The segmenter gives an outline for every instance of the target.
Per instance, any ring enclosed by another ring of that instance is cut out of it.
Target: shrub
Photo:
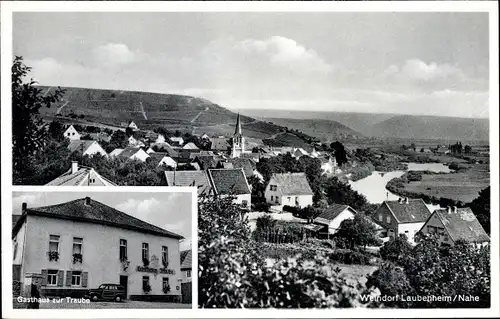
[[[411,252],[413,247],[411,245],[408,241],[406,235],[401,234],[397,237],[393,237],[383,245],[380,250],[380,255],[383,259],[397,263],[401,263],[407,255],[408,256]]]
[[[382,295],[393,296],[410,296],[414,294],[414,291],[410,284],[409,280],[406,276],[403,268],[395,266],[390,263],[382,263],[374,273],[369,276],[366,285],[368,287],[377,287],[380,291]],[[399,299],[395,300],[389,300],[383,303],[384,305],[390,307],[407,308],[411,307],[412,304],[406,301],[404,302]]]
[[[369,265],[372,258],[361,253],[352,251],[350,250],[338,249],[333,252],[334,253],[329,254],[329,258],[331,262],[335,262],[347,264]]]

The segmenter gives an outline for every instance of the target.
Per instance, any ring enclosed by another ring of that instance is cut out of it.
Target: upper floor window
[[[147,243],[143,243],[142,246],[142,259],[149,260],[149,244]]]
[[[83,240],[83,238],[74,237],[73,240],[73,254],[82,254]]]
[[[386,222],[389,223],[391,222],[391,217],[389,216],[386,217]]]
[[[168,258],[168,247],[166,246],[162,246],[162,264],[166,267],[168,264],[169,259]]]
[[[379,217],[379,221],[383,221],[383,217],[382,214],[379,214],[378,219]]]
[[[277,191],[277,185],[270,185],[270,190],[273,191]]]
[[[59,250],[59,242],[60,236],[56,235],[50,235],[49,240],[49,251],[52,252],[58,252]]]
[[[120,238],[120,242],[119,255],[120,261],[128,260],[127,259],[127,240],[121,239]]]

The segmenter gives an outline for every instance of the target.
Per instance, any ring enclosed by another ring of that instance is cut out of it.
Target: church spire
[[[238,111],[238,113],[237,118],[235,131],[235,135],[239,134],[239,135],[243,134],[241,132],[241,130],[240,115]]]

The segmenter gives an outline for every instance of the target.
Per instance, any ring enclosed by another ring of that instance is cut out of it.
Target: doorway
[[[125,298],[128,299],[128,276],[124,276],[120,275],[120,285],[124,287],[124,290]]]

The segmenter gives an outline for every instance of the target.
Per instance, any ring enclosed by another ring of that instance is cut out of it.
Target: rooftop
[[[250,188],[247,181],[244,173],[242,169],[209,169],[208,171],[209,177],[211,181],[216,194],[225,195],[233,195],[250,194],[251,192]]]
[[[425,203],[422,199],[408,199],[408,201],[403,200],[395,201],[384,201],[384,202],[395,216],[399,223],[425,222],[430,215],[431,214]]]
[[[185,251],[181,251],[180,254],[181,270],[185,270],[192,269],[192,250],[183,250]]]
[[[272,183],[278,185],[278,191],[283,195],[313,195],[312,190],[307,180],[305,173],[276,173],[272,175],[269,183]]]
[[[483,228],[470,208],[466,207],[467,208],[457,208],[456,212],[452,210],[449,213],[447,209],[439,209],[434,211],[442,222],[454,242],[455,241],[461,239],[471,242],[478,243],[490,241],[490,238]]]
[[[195,171],[165,171],[165,175],[168,186],[196,186],[198,189],[198,196],[203,194],[208,195],[211,189],[211,185],[206,172],[201,170]]]
[[[122,228],[167,237],[178,239],[182,239],[182,236],[153,225],[94,200],[89,197],[79,199],[59,204],[41,207],[31,208],[26,208],[23,213],[23,217],[30,215],[49,217],[82,222],[86,222]],[[24,218],[21,218],[16,227],[20,227],[19,223]]]

